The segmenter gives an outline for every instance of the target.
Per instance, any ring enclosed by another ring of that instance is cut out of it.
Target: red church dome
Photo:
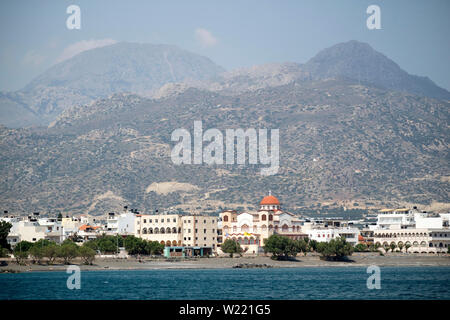
[[[279,200],[275,197],[275,196],[270,195],[266,196],[261,200],[260,205],[275,205],[279,206],[280,204]]]

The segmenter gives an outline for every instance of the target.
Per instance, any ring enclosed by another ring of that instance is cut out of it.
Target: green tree
[[[29,253],[33,259],[33,263],[36,263],[41,264],[44,254],[43,247],[35,245],[34,245],[30,248]]]
[[[140,238],[138,238],[134,236],[129,236],[125,238],[124,243],[125,248],[130,255],[136,255],[140,254],[144,255],[148,254],[146,242]]]
[[[155,255],[159,255],[163,253],[164,249],[164,245],[161,244],[157,241],[145,241],[145,248],[146,254]]]
[[[64,264],[70,264],[71,261],[78,256],[79,252],[78,247],[75,243],[70,240],[65,240],[58,249],[58,257],[62,258],[64,262]]]
[[[52,242],[48,245],[43,247],[43,255],[46,259],[47,257],[47,263],[52,265],[58,255],[59,246],[56,243]]]
[[[368,249],[367,245],[362,243],[357,243],[359,244],[355,245],[354,250],[356,252],[364,252],[368,251]]]
[[[390,245],[391,252],[395,252],[394,251],[397,246],[393,241]]]
[[[407,243],[405,246],[405,252],[408,252],[408,250],[411,246],[411,244]]]
[[[264,251],[267,252],[272,253],[272,258],[281,259],[287,259],[290,257],[294,257],[301,251],[298,242],[291,239],[285,236],[275,234],[268,237],[270,238],[265,239],[264,246]]]
[[[243,250],[238,242],[231,239],[228,239],[224,241],[224,242],[221,246],[221,250],[225,253],[231,254],[230,255],[231,259],[232,258],[234,254],[241,254]]]
[[[299,240],[298,239],[297,243],[299,251],[299,252],[303,252],[306,257],[307,252],[310,251],[307,240],[303,239]]]
[[[91,265],[95,258],[96,253],[93,249],[86,245],[82,245],[79,249],[79,255],[83,260],[85,264],[90,265]]]
[[[11,248],[7,241],[7,237],[9,233],[12,226],[12,224],[8,222],[2,221],[0,221],[0,248],[5,248],[9,250],[11,250]]]
[[[353,249],[352,245],[343,238],[338,237],[328,242],[323,242],[319,243],[317,249],[319,253],[321,253],[322,257],[328,260],[342,260],[353,253]]]
[[[308,243],[309,251],[317,252],[318,244],[319,243],[315,240],[309,240]]]

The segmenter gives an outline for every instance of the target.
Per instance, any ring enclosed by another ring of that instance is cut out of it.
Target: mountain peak
[[[450,99],[450,93],[446,90],[439,87],[428,78],[407,74],[400,66],[383,54],[372,48],[368,43],[353,40],[343,43],[339,43],[321,51],[303,66],[305,71],[309,72],[312,78],[318,80],[331,78],[340,79],[347,79],[393,90],[407,92],[423,96],[427,96],[442,99]]]

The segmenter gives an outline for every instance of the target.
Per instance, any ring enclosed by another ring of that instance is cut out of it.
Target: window
[[[155,223],[158,223],[158,219],[155,219]]]
[[[262,216],[262,221],[266,221],[266,216],[264,213]]]
[[[205,242],[207,238],[205,236],[204,238]]]
[[[152,219],[149,219],[149,223],[152,223]]]
[[[186,241],[186,237],[184,237],[185,242]]]
[[[228,216],[224,216],[223,219],[224,222],[228,222]]]
[[[195,233],[198,233],[198,229],[195,229]]]
[[[198,223],[198,220],[196,218],[195,223]]]
[[[164,219],[161,219],[161,223],[164,223]]]
[[[146,219],[144,219],[144,223],[146,223]]]
[[[207,231],[207,229],[204,229],[204,233],[208,232]]]
[[[206,224],[206,220],[204,220],[205,225]]]
[[[176,218],[173,218],[173,222],[176,222]]]
[[[188,229],[188,233],[191,233],[191,229]]]

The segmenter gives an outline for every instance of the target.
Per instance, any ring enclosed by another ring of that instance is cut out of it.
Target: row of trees
[[[53,264],[58,258],[65,264],[70,264],[72,260],[78,257],[82,258],[83,262],[86,264],[92,264],[95,258],[96,251],[85,244],[79,246],[71,240],[67,239],[62,244],[56,244],[55,242],[44,239],[41,239],[34,243],[26,241],[21,241],[14,247],[13,254],[18,264],[23,264],[30,256],[33,263],[41,264],[45,262],[48,264]]]
[[[296,256],[298,254],[303,252],[305,256],[309,252],[319,252],[326,260],[341,260],[352,254],[354,249],[352,245],[342,238],[333,239],[329,242],[318,242],[307,238],[299,240],[294,240],[285,236],[277,235],[273,235],[265,240],[264,247],[265,253],[271,253],[273,259],[281,260],[284,259],[289,259]],[[222,245],[221,248],[224,253],[229,253],[231,258],[235,254],[242,254],[243,250],[238,242],[231,239],[226,239]]]
[[[18,264],[23,264],[27,259],[31,257],[33,263],[43,264],[41,263],[53,264],[58,258],[65,264],[69,264],[76,258],[81,258],[85,264],[92,264],[96,254],[100,253],[105,254],[113,254],[117,253],[119,247],[125,247],[129,255],[161,255],[165,246],[156,241],[148,241],[132,236],[124,238],[120,236],[112,236],[104,235],[96,239],[85,242],[83,245],[79,246],[73,240],[69,239],[60,244],[45,239],[41,239],[34,243],[26,241],[22,241],[17,244],[12,252]]]

